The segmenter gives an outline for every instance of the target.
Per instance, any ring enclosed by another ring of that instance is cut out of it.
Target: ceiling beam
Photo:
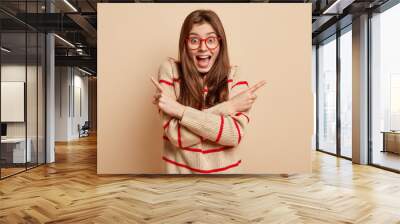
[[[323,10],[323,14],[342,14],[344,10],[345,9],[354,2],[356,1],[354,0],[337,0],[335,1]]]
[[[55,56],[55,65],[58,66],[81,66],[90,68],[95,71],[97,66],[97,61],[95,57],[87,56]]]
[[[95,46],[97,41],[97,30],[90,24],[86,18],[79,14],[78,14],[75,13],[66,15],[78,25],[82,28],[82,30],[90,37],[86,39],[88,40],[86,41],[90,41],[91,46]]]

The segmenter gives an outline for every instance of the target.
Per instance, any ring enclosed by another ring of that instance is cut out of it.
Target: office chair
[[[90,134],[88,132],[90,128],[89,121],[85,121],[84,125],[83,126],[79,128],[80,125],[78,125],[79,131],[79,138],[82,137],[86,137]]]

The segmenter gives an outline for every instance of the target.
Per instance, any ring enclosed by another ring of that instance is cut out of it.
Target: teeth
[[[210,57],[208,56],[197,56],[200,58],[204,59]]]

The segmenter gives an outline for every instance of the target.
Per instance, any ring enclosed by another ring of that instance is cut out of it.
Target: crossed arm
[[[233,146],[238,145],[243,137],[246,126],[249,121],[248,110],[239,112],[235,110],[232,104],[231,99],[244,92],[253,90],[247,86],[247,82],[242,81],[236,73],[229,91],[229,101],[224,102],[202,111],[186,106],[181,105],[176,101],[177,97],[175,93],[172,71],[171,66],[164,64],[160,67],[158,81],[154,83],[162,95],[158,99],[158,106],[161,108],[164,132],[167,138],[175,145],[182,148],[191,146],[200,143],[202,139],[207,139],[222,145]],[[176,113],[171,112],[170,108],[179,108]],[[252,87],[254,91],[263,85],[256,87]]]
[[[199,143],[203,140],[207,138],[203,131],[196,131],[196,133],[190,129],[191,125],[187,126],[181,122],[182,120],[171,116],[162,111],[161,110],[161,115],[163,123],[164,134],[172,144],[181,148],[189,147],[195,145]],[[210,108],[201,111],[197,110],[201,113],[206,113],[213,114],[216,116],[229,116],[228,110],[223,102]]]

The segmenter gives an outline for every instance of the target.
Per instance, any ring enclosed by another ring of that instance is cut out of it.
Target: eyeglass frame
[[[207,49],[212,50],[213,50],[219,47],[220,46],[220,42],[219,42],[222,38],[218,36],[216,37],[212,36],[212,37],[203,38],[197,37],[200,39],[200,43],[198,47],[193,49],[188,46],[191,50],[196,50],[200,48],[203,41],[204,41],[205,45],[206,45]],[[214,48],[209,48],[206,41],[209,38],[216,38],[218,41],[218,45]],[[187,43],[190,39],[190,37],[187,37],[186,40],[186,44],[189,44]]]

